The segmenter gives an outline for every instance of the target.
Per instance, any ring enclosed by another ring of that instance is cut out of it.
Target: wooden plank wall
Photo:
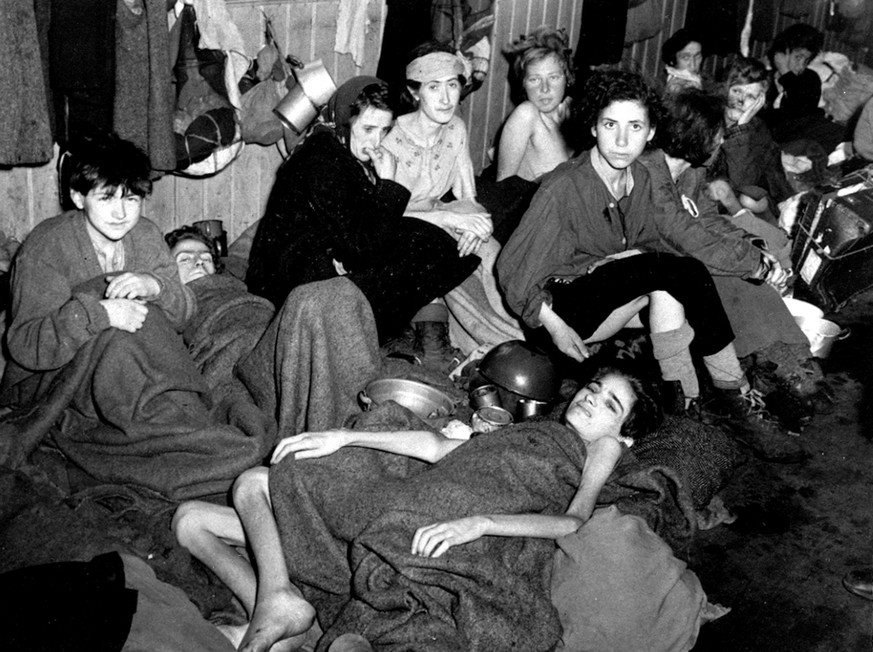
[[[147,203],[147,214],[165,230],[202,219],[223,219],[231,241],[261,215],[281,158],[279,148],[247,145],[238,159],[212,178],[191,179],[170,175],[158,181]],[[357,74],[371,74],[376,70],[386,12],[385,0],[368,0],[368,26],[364,61],[358,67],[348,55],[337,55],[333,50],[339,0],[227,0],[227,5],[253,56],[262,45],[263,15],[271,17],[281,47],[304,60],[322,59],[338,84]],[[495,21],[491,69],[483,87],[466,100],[461,111],[470,129],[471,152],[478,169],[488,164],[488,152],[498,128],[512,108],[507,81],[508,63],[501,53],[502,45],[544,23],[566,28],[574,48],[578,38],[583,0],[495,0]],[[22,239],[35,223],[59,212],[55,161],[42,167],[0,170],[0,230]],[[661,74],[660,49],[664,40],[683,24],[688,0],[663,0],[663,29],[658,35],[625,48],[623,65],[653,77]],[[807,21],[823,29],[827,2],[818,2]],[[844,48],[829,34],[826,46],[845,51],[853,59],[866,53]],[[753,54],[761,57],[766,51],[768,43],[754,43]],[[779,15],[776,28],[781,29],[795,21]],[[710,71],[724,62],[715,56],[705,64]]]

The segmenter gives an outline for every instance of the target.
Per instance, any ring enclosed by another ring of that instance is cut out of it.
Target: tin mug
[[[546,401],[541,401],[529,398],[522,398],[517,402],[516,414],[519,421],[524,421],[534,417],[547,415],[549,411],[549,405]]]
[[[492,384],[485,384],[474,389],[469,394],[471,407],[475,410],[485,407],[490,406],[502,407],[497,387]]]
[[[474,432],[483,433],[488,433],[513,423],[513,419],[511,413],[501,407],[493,406],[486,406],[477,410],[473,415],[471,424]]]

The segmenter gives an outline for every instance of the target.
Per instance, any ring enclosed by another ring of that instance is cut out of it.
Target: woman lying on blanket
[[[555,539],[575,531],[590,518],[598,494],[620,458],[624,447],[658,427],[661,411],[640,379],[613,368],[602,368],[571,400],[564,419],[568,429],[554,423],[524,424],[477,437],[466,443],[427,430],[378,432],[343,430],[307,433],[282,440],[273,454],[273,468],[258,467],[241,475],[234,488],[234,509],[200,502],[185,502],[175,514],[173,526],[179,542],[210,567],[236,594],[252,619],[241,639],[239,650],[269,650],[275,642],[299,640],[313,624],[317,613],[310,601],[311,589],[324,589],[324,580],[308,577],[307,561],[295,561],[310,548],[318,576],[333,562],[343,564],[350,578],[340,577],[336,592],[350,592],[351,575],[363,566],[354,562],[350,551],[358,537],[372,537],[372,524],[392,514],[414,515],[407,542],[398,541],[392,529],[390,537],[394,551],[406,560],[444,556],[450,548],[488,537],[527,537]],[[428,462],[432,467],[416,466],[398,488],[396,471],[385,476],[395,500],[382,502],[363,486],[372,478],[349,482],[347,499],[316,495],[318,469],[327,469],[325,493],[333,491],[357,460],[368,459],[365,451],[332,456],[346,446],[389,452],[380,464],[396,466],[399,455]],[[303,517],[289,527],[318,540],[288,541],[279,501],[317,508],[321,525],[334,518],[329,541],[342,540],[334,556]],[[502,553],[481,543],[453,554],[435,570],[474,554],[473,568],[485,567]],[[369,633],[373,643],[393,610],[366,612],[372,621],[361,623],[359,603],[354,611],[362,633]],[[319,622],[330,639],[345,632],[335,609],[325,614],[319,605]],[[311,492],[311,501],[277,492],[276,480],[296,482]],[[490,649],[470,632],[451,629],[443,635],[463,639],[465,649]],[[258,572],[234,549],[249,544]],[[525,584],[520,590],[538,592],[547,614],[552,616],[547,594]],[[520,575],[512,581],[524,582],[526,568],[516,559],[511,572]],[[512,468],[520,449],[537,451],[522,459],[523,469]],[[351,504],[366,497],[369,512],[359,515]],[[540,548],[540,564],[551,563],[550,547]],[[426,496],[439,496],[437,511],[428,510]],[[513,505],[514,513],[491,513],[502,506]],[[456,628],[463,629],[468,621],[458,615]],[[533,598],[525,597],[525,608],[534,611]],[[551,449],[557,457],[543,459],[541,452]],[[519,603],[519,596],[506,595],[510,604]],[[427,518],[440,513],[461,518]],[[575,470],[568,485],[567,463]],[[494,477],[498,479],[484,490],[482,484]],[[351,513],[329,516],[332,509]],[[291,579],[307,591],[306,599]],[[411,561],[420,571],[426,563]],[[459,446],[465,453],[449,455]],[[460,602],[469,606],[475,595]],[[451,502],[443,497],[453,489]],[[315,470],[312,482],[304,477]],[[421,624],[431,630],[433,622]]]

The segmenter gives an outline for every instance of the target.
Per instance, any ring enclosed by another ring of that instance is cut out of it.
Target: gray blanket
[[[335,637],[344,632],[361,632],[380,650],[466,650],[548,650],[557,642],[561,627],[548,595],[548,573],[555,542],[540,539],[489,537],[453,549],[436,560],[409,554],[415,528],[442,520],[487,513],[564,513],[578,485],[586,453],[582,441],[563,425],[547,422],[513,427],[475,438],[432,466],[387,453],[360,449],[344,449],[329,457],[310,461],[285,460],[270,471],[270,489],[291,575],[318,609],[320,622],[326,633],[317,649],[324,650]],[[397,406],[390,404],[362,417],[361,427],[385,427],[385,411],[401,425],[427,427]]]

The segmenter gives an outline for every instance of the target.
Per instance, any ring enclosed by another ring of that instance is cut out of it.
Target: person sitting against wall
[[[443,44],[428,41],[410,52],[406,73],[407,85],[403,98],[414,110],[399,117],[382,146],[397,159],[396,181],[408,189],[410,194],[405,213],[407,217],[438,227],[457,241],[457,254],[466,265],[472,263],[476,271],[459,287],[445,294],[447,307],[433,302],[415,317],[416,351],[429,363],[442,367],[455,355],[449,344],[449,312],[451,312],[451,341],[466,356],[479,345],[494,344],[523,337],[518,324],[505,310],[493,276],[493,266],[500,246],[492,237],[493,224],[490,215],[477,200],[473,165],[469,150],[466,125],[457,113],[465,77],[464,59]]]
[[[639,314],[647,309],[652,346],[664,380],[679,394],[674,409],[696,415],[712,411],[726,416],[739,438],[768,460],[795,461],[803,456],[797,445],[763,407],[762,399],[742,370],[733,345],[733,332],[707,268],[696,259],[667,252],[696,251],[714,240],[701,222],[687,221],[667,226],[654,199],[650,174],[637,159],[654,136],[662,108],[658,96],[639,75],[620,71],[594,72],[583,89],[583,114],[597,145],[556,169],[541,185],[521,223],[498,259],[498,275],[509,305],[544,343],[550,343],[562,354],[580,362],[592,355],[588,345],[605,340],[629,324],[641,326]],[[693,340],[717,391],[710,405],[703,403],[690,347]],[[785,273],[758,256],[760,267],[755,275],[761,279]]]
[[[48,435],[68,460],[90,477],[83,481],[139,485],[174,500],[226,490],[247,460],[260,460],[273,442],[260,423],[238,421],[236,428],[220,418],[208,386],[187,354],[179,332],[196,309],[193,292],[180,282],[176,265],[156,225],[142,215],[143,200],[152,189],[149,157],[133,144],[112,134],[95,136],[73,148],[69,193],[76,209],[36,224],[19,251],[12,270],[12,301],[7,341],[10,357],[2,382],[2,404],[24,410],[23,415],[0,424],[4,440],[26,456]]]
[[[764,116],[776,142],[781,144],[803,139],[813,140],[820,144],[827,155],[847,138],[843,127],[827,119],[819,105],[822,87],[821,79],[817,73],[808,68],[810,61],[818,55],[823,45],[824,37],[820,31],[808,24],[798,23],[788,27],[775,37],[768,52],[768,57],[772,70],[773,81],[767,95],[768,109]]]
[[[455,239],[438,224],[402,219],[411,195],[398,178],[396,159],[382,141],[395,120],[387,85],[374,77],[354,77],[342,85],[328,103],[313,130],[281,166],[251,248],[246,279],[249,290],[281,307],[291,289],[307,283],[346,275],[367,298],[377,323],[379,339],[384,342],[397,335],[421,307],[454,287],[473,272],[479,260],[470,256],[476,242],[466,239],[460,257]],[[481,235],[487,235],[483,217]]]
[[[653,140],[653,147],[640,157],[652,178],[653,196],[662,220],[669,220],[665,233],[674,232],[679,224],[693,220],[703,224],[714,236],[703,240],[698,248],[676,251],[694,256],[706,264],[711,274],[736,337],[734,345],[739,358],[755,355],[758,376],[769,367],[774,367],[772,374],[782,393],[764,397],[768,405],[780,408],[779,415],[785,423],[791,422],[796,430],[809,414],[812,398],[819,390],[823,378],[820,367],[810,356],[809,342],[788,310],[777,287],[761,282],[765,278],[774,283],[785,280],[785,274],[775,273],[780,268],[790,270],[790,244],[783,230],[759,219],[742,207],[736,197],[722,199],[733,217],[720,215],[716,204],[707,191],[705,166],[717,154],[723,131],[724,102],[721,97],[688,88],[665,99],[666,115]],[[770,274],[761,275],[762,266],[774,268]],[[786,391],[794,400],[783,400]]]
[[[566,93],[575,80],[566,31],[543,26],[509,44],[503,51],[512,63],[511,90],[517,105],[501,127],[496,162],[477,179],[478,198],[491,213],[494,224],[494,236],[501,244],[505,243],[520,220],[542,176],[570,158],[572,152],[563,132],[570,109],[571,98]]]
[[[356,633],[362,651],[371,649],[360,634],[375,644],[403,641],[404,647],[420,649],[423,636],[445,649],[501,649],[510,642],[526,649],[550,649],[560,632],[547,592],[538,579],[554,548],[542,539],[556,539],[576,531],[590,519],[599,493],[627,446],[656,430],[662,415],[648,385],[626,371],[602,367],[568,404],[563,425],[552,422],[519,424],[465,441],[447,438],[431,430],[399,431],[337,430],[305,433],[282,440],[273,453],[270,467],[254,468],[240,476],[233,492],[234,508],[199,502],[183,503],[172,519],[178,541],[219,576],[241,601],[251,621],[229,633],[242,651],[265,651],[278,642],[299,646],[317,617],[328,643],[339,634]],[[408,573],[387,567],[363,590],[382,605],[399,597],[405,604],[381,609],[352,589],[354,577],[368,575],[368,565],[355,562],[354,550],[359,537],[372,537],[382,523],[393,524],[379,540],[375,555],[400,555],[398,563],[416,568]],[[507,537],[531,537],[521,552]],[[390,486],[391,500],[372,500]],[[251,560],[236,551],[246,545],[254,552]],[[537,619],[537,626],[524,631],[529,618]]]
[[[678,30],[664,42],[661,51],[661,58],[665,66],[666,79],[665,86],[665,94],[671,94],[687,88],[703,89],[704,85],[701,68],[704,57],[703,43],[701,38],[692,30],[683,27]]]
[[[781,150],[770,134],[770,130],[759,114],[765,106],[767,90],[770,84],[768,72],[762,63],[755,59],[740,56],[735,59],[728,71],[725,84],[726,93],[724,142],[716,159],[710,168],[710,176],[718,181],[713,184],[712,193],[718,200],[727,197],[730,189],[737,195],[742,206],[774,224],[778,216],[777,203],[783,201],[794,193],[786,177],[781,158]]]

